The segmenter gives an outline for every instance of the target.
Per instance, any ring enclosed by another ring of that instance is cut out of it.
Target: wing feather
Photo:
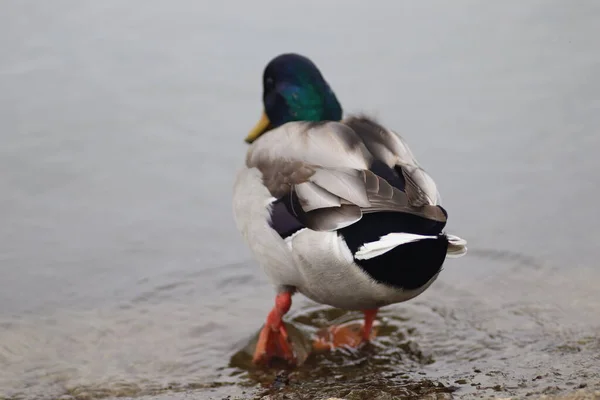
[[[363,208],[367,207],[370,205],[361,171],[357,170],[347,169],[343,170],[339,169],[324,169],[322,168],[317,170],[313,176],[311,176],[311,181],[317,185],[327,190],[331,193],[351,203]]]
[[[372,119],[365,117],[351,116],[342,122],[353,129],[363,142],[374,158],[384,162],[389,168],[400,168],[406,181],[406,191],[412,205],[419,206],[427,204],[434,205],[440,204],[441,200],[436,184],[429,174],[421,167],[404,139],[396,133],[383,127]]]
[[[302,209],[307,212],[312,211],[316,209],[323,208],[339,207],[341,205],[340,198],[312,182],[308,181],[295,186],[295,191],[299,199]]]
[[[261,170],[264,184],[274,197],[286,199],[290,212],[309,228],[316,230],[335,230],[349,225],[359,220],[363,214],[381,211],[393,211],[406,212],[439,221],[446,221],[446,216],[430,196],[431,184],[435,189],[435,183],[418,165],[408,147],[394,134],[370,120],[349,119],[342,122],[291,122],[266,133],[250,147],[246,160],[247,167]],[[404,192],[368,169],[375,160],[381,160],[390,167],[400,167],[406,183]]]

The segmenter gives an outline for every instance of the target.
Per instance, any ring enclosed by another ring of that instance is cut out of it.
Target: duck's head
[[[291,121],[324,121],[328,120],[339,121],[342,117],[342,109],[335,95],[314,63],[306,57],[296,54],[282,54],[269,62],[265,69],[263,76],[263,94],[264,112],[260,120],[246,138],[246,142],[251,143],[265,132]]]

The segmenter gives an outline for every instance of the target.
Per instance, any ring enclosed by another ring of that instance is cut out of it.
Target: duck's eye
[[[268,76],[265,80],[265,87],[266,89],[270,89],[273,88],[274,84],[274,82],[273,78],[269,77]]]

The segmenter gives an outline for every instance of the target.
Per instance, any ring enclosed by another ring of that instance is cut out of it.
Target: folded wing
[[[297,122],[289,123],[267,133],[252,145],[248,152],[246,163],[249,168],[255,167],[261,171],[264,183],[273,197],[282,200],[289,211],[305,226],[314,230],[336,230],[355,223],[366,213],[389,211],[406,212],[437,221],[446,221],[446,215],[437,204],[437,190],[433,181],[418,165],[405,143],[396,135],[370,120],[357,118],[336,122]],[[404,187],[393,185],[372,167],[382,161],[392,173],[401,173]]]

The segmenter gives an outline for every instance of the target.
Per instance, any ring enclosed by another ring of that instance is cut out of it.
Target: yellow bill
[[[249,133],[245,140],[247,143],[251,143],[255,140],[262,134],[270,128],[271,123],[266,114],[263,112],[260,119],[253,129]]]

